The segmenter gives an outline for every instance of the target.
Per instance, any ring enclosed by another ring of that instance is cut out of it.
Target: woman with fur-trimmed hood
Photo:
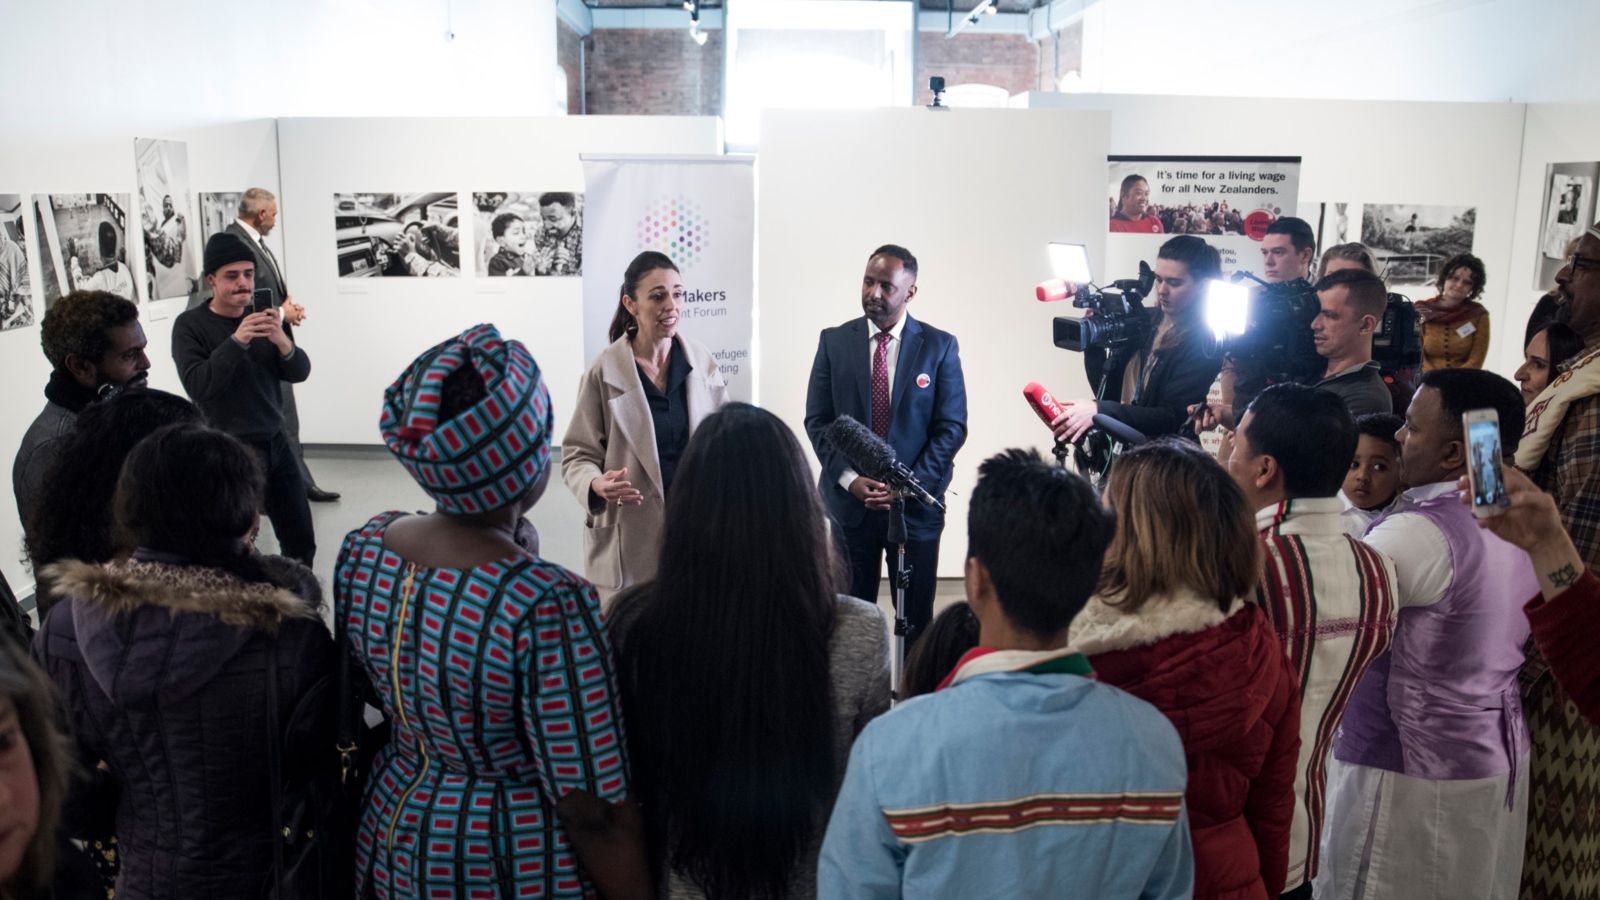
[[[118,790],[114,823],[123,862],[116,889],[119,900],[162,897],[243,897],[260,895],[272,873],[274,825],[267,745],[283,737],[269,728],[269,647],[274,653],[278,721],[287,727],[296,705],[315,683],[333,673],[333,642],[319,615],[321,595],[310,571],[286,558],[256,556],[253,545],[264,480],[253,452],[231,436],[196,424],[179,424],[157,431],[131,451],[115,492],[116,524],[133,553],[110,563],[59,562],[49,571],[63,600],[52,610],[35,642],[35,652],[54,683],[84,771],[102,768]],[[332,734],[305,736],[305,746],[333,744]],[[284,747],[285,759],[297,758],[297,747]]]
[[[1266,900],[1280,896],[1285,886],[1299,744],[1299,688],[1282,646],[1264,612],[1250,600],[1259,577],[1258,543],[1244,497],[1225,470],[1199,448],[1176,440],[1159,440],[1124,453],[1112,467],[1104,498],[1117,515],[1117,531],[1105,557],[1100,589],[1071,624],[1068,646],[1086,655],[1099,680],[1120,688],[1158,707],[1179,731],[1189,772],[1185,798],[1195,860],[1194,897],[1198,900]]]

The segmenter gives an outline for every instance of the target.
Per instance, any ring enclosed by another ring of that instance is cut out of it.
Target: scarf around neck
[[[1531,473],[1540,465],[1556,433],[1561,427],[1568,409],[1573,403],[1600,393],[1600,346],[1582,354],[1548,384],[1527,410],[1526,425],[1515,455],[1516,467]]]
[[[1448,308],[1442,306],[1442,297],[1435,297],[1428,300],[1415,302],[1414,307],[1419,316],[1425,323],[1446,325],[1458,324],[1475,319],[1487,313],[1486,308],[1476,301],[1467,301],[1456,307]]]

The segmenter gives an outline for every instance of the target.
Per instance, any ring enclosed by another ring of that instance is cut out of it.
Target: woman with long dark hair
[[[103,764],[120,792],[115,814],[121,864],[116,890],[119,900],[180,896],[257,897],[274,874],[275,793],[265,744],[283,742],[296,705],[333,670],[332,642],[319,612],[322,599],[312,572],[294,561],[253,552],[265,480],[254,453],[237,439],[198,424],[178,424],[161,429],[139,443],[128,456],[116,484],[115,527],[128,540],[126,554],[106,564],[64,561],[46,570],[62,598],[36,639],[35,651],[57,689],[84,769]],[[332,728],[304,730],[305,743],[283,747],[284,758],[297,759],[333,743]]]
[[[130,451],[147,436],[165,425],[201,422],[201,412],[188,400],[163,391],[146,389],[129,391],[83,409],[45,478],[33,516],[26,529],[28,555],[38,577],[36,596],[41,623],[57,599],[51,580],[38,572],[55,562],[68,559],[91,563],[110,562],[118,548],[114,530],[113,499],[122,466]]]
[[[561,470],[564,481],[585,510],[585,574],[605,602],[622,588],[648,580],[656,572],[664,506],[687,441],[702,420],[726,403],[726,386],[711,351],[678,331],[685,289],[676,264],[659,251],[639,253],[626,270],[609,336],[612,343],[597,357],[581,379],[575,408],[562,444]]]
[[[736,402],[705,419],[686,449],[666,508],[660,568],[654,580],[618,596],[610,620],[618,661],[633,772],[661,882],[671,897],[786,898],[814,896],[816,863],[824,830],[854,737],[875,716],[889,708],[888,655],[884,619],[874,605],[839,594],[842,570],[808,466],[795,437],[776,415]]]

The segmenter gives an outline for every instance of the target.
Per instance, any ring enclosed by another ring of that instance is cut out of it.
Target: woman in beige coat
[[[652,580],[658,565],[666,491],[692,430],[727,401],[726,385],[708,348],[678,333],[684,288],[676,265],[664,254],[648,250],[636,257],[628,267],[610,332],[611,344],[597,357],[580,381],[576,407],[562,444],[561,469],[567,486],[586,510],[585,573],[606,603],[622,588]]]

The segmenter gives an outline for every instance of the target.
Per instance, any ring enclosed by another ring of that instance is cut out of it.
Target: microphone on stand
[[[946,505],[920,484],[910,469],[896,459],[893,449],[873,432],[849,415],[841,415],[824,430],[823,441],[844,456],[855,470],[866,476],[882,482],[929,507],[944,511]]]

